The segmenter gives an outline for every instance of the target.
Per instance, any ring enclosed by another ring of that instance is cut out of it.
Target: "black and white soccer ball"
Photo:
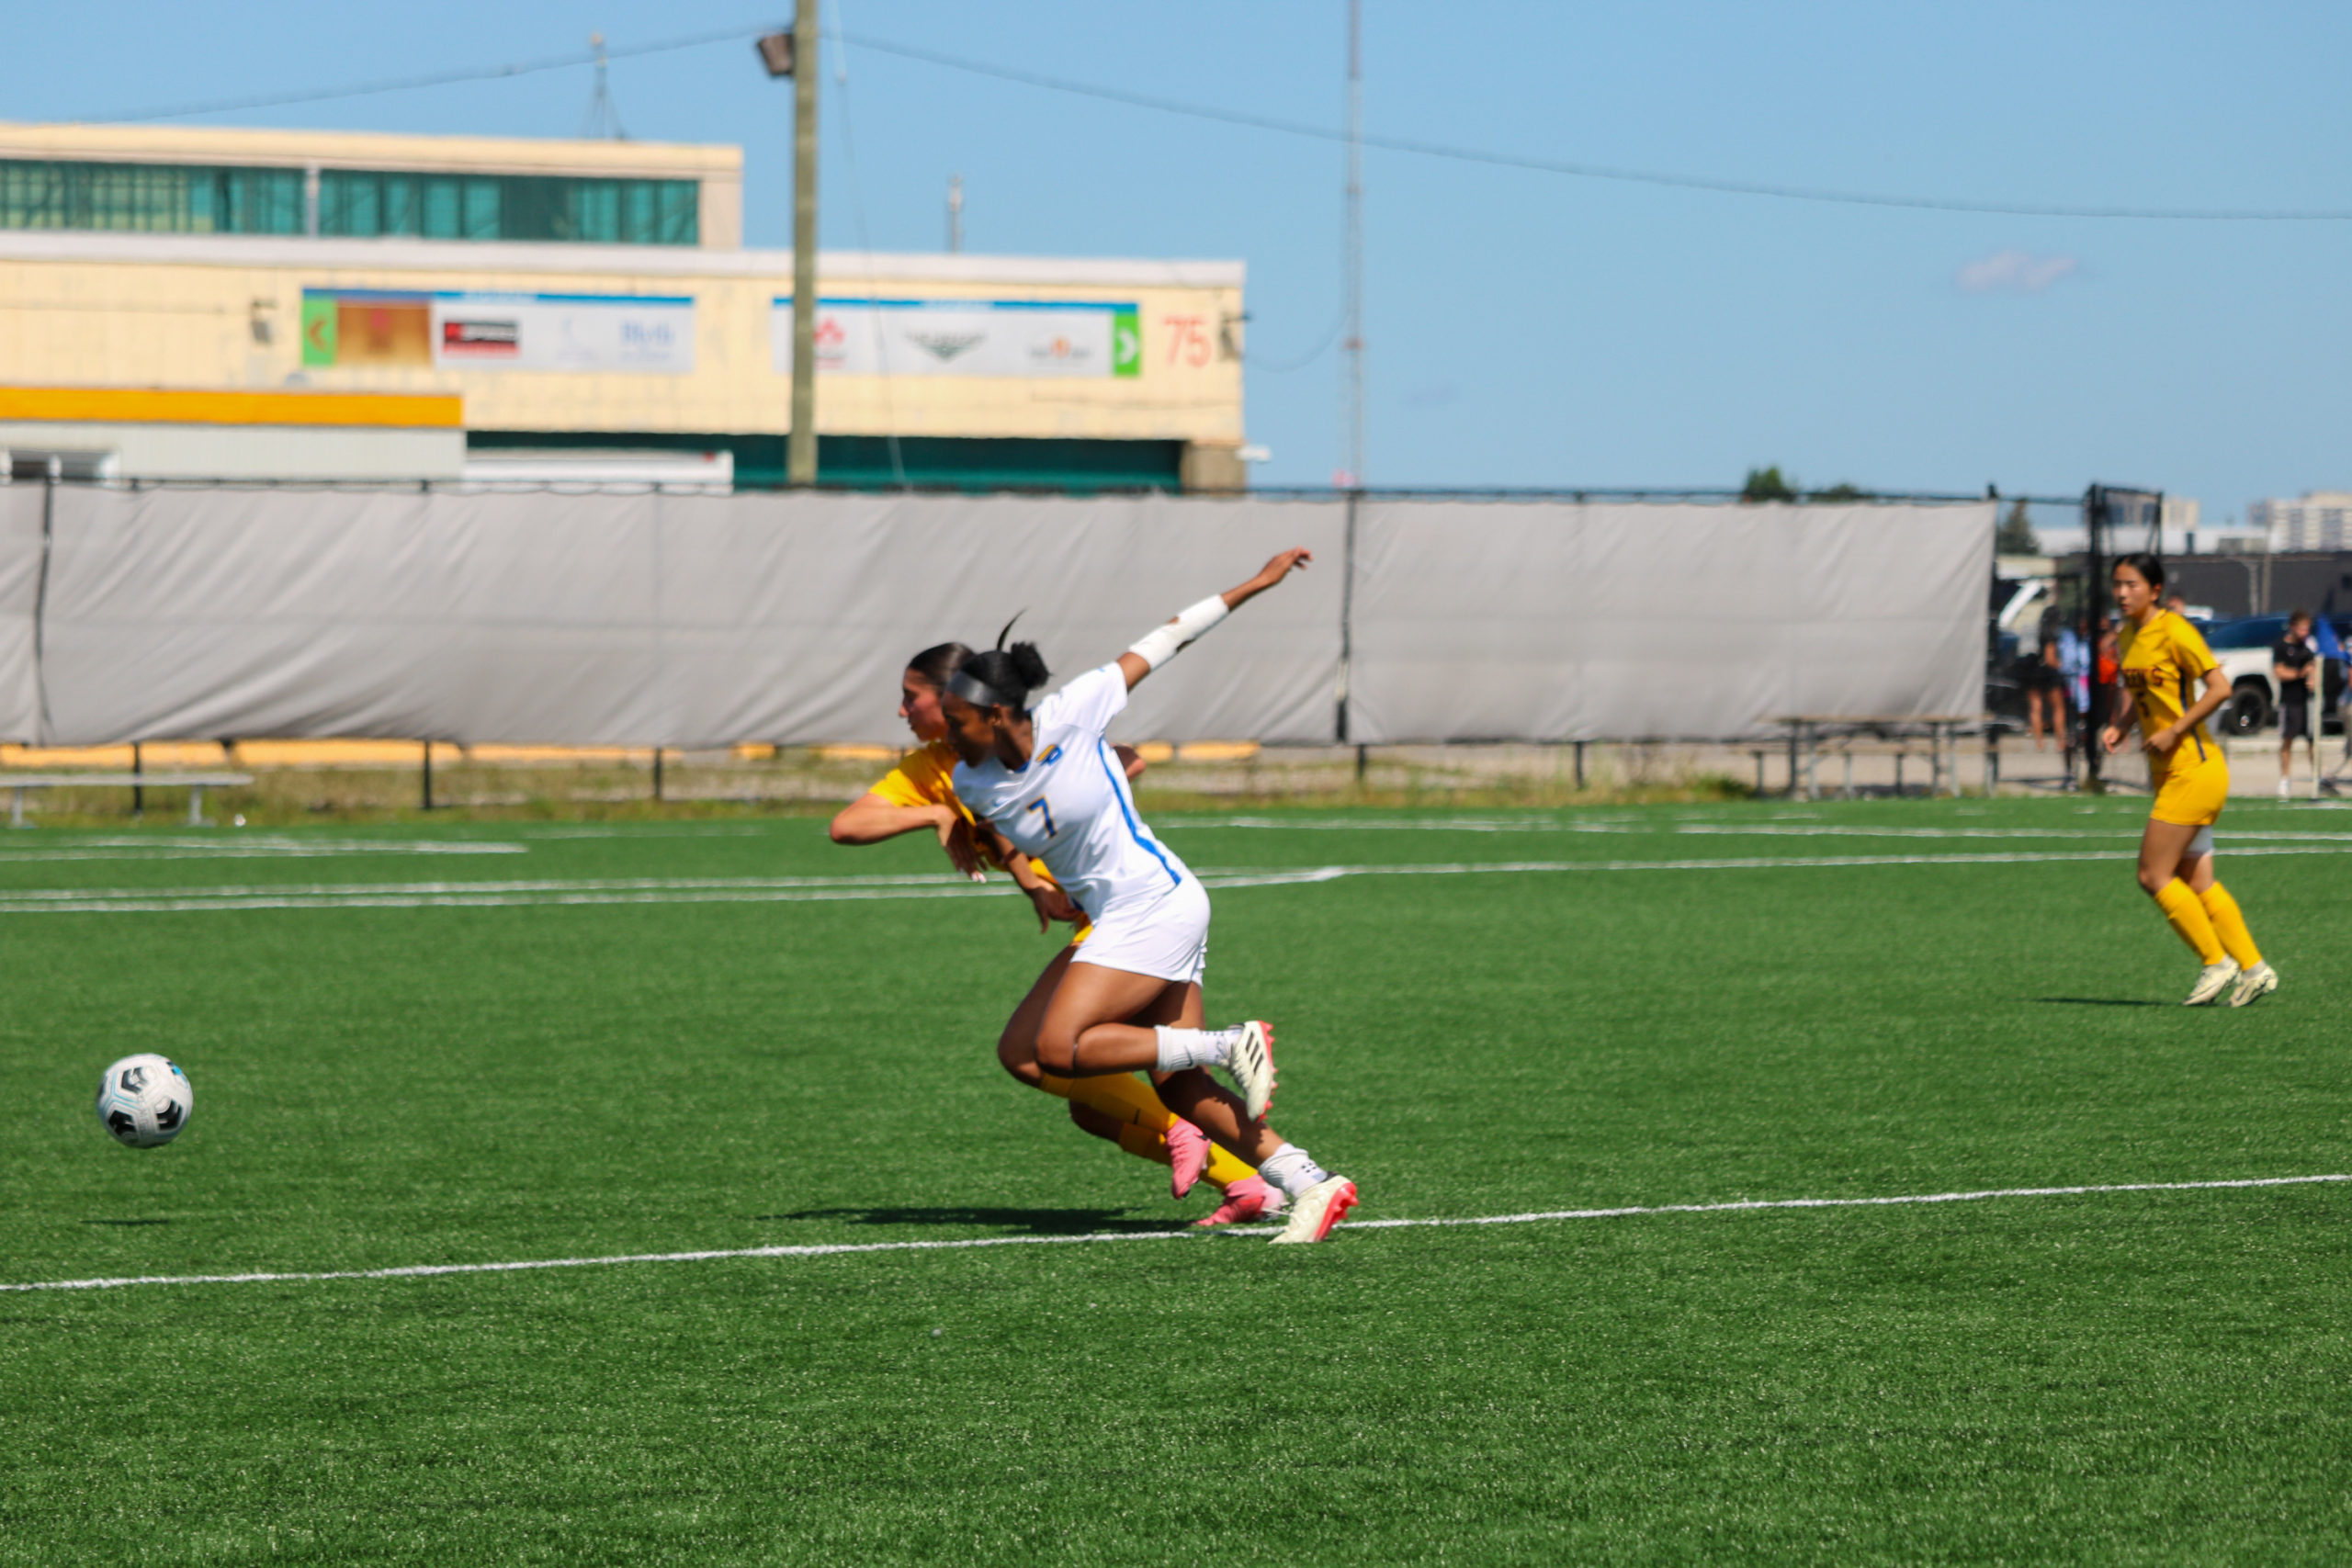
[[[192,1112],[192,1089],[184,1069],[158,1054],[139,1054],[118,1060],[106,1069],[97,1090],[96,1111],[102,1124],[116,1140],[133,1147],[154,1147],[169,1143],[185,1129]]]

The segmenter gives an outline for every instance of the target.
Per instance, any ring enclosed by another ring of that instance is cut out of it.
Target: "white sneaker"
[[[2274,969],[2265,962],[2257,964],[2239,976],[2230,996],[2229,1004],[2234,1008],[2246,1006],[2258,998],[2274,991],[2278,987],[2279,978]]]
[[[1356,1185],[1351,1179],[1334,1175],[1315,1185],[1295,1199],[1284,1231],[1272,1239],[1274,1244],[1310,1244],[1322,1241],[1347,1213],[1359,1203]]]
[[[2278,786],[2277,798],[2282,802],[2290,801],[2291,797],[2290,783],[2282,777]]]
[[[1262,1120],[1271,1106],[1277,1085],[1272,1057],[1273,1033],[1268,1022],[1252,1020],[1241,1025],[1241,1037],[1229,1050],[1224,1066],[1245,1099],[1248,1116],[1254,1122]]]
[[[2240,974],[2240,967],[2234,960],[2226,957],[2219,963],[2204,965],[2196,986],[2183,1004],[2191,1007],[2206,1005],[2216,1000]]]

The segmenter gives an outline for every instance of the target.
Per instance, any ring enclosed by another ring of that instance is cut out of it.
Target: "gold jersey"
[[[956,793],[952,775],[958,758],[951,742],[944,738],[906,752],[894,769],[873,785],[868,793],[901,807],[944,804],[953,807],[968,822],[976,819]],[[982,857],[1002,868],[991,840],[983,837],[978,840]],[[1041,881],[1059,886],[1042,862],[1033,859],[1030,865]]]
[[[2194,624],[2174,611],[2161,611],[2141,626],[2126,623],[2119,635],[2120,679],[2132,694],[2143,739],[2177,721],[2199,698],[2205,676],[2219,663]],[[2164,773],[2224,761],[2222,752],[2201,720],[2185,735],[2167,761],[2151,762]]]

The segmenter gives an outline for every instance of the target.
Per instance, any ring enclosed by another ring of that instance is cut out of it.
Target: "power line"
[[[494,66],[461,69],[310,91],[209,101],[140,112],[93,117],[82,123],[96,124],[138,123],[209,114],[311,104],[483,81],[501,80],[599,63],[600,51],[594,50]],[[603,59],[635,58],[752,39],[773,28],[736,28],[601,51]]]
[[[1826,188],[1677,175],[1480,150],[1377,134],[1363,134],[1363,144],[1390,152],[1592,179],[1811,202],[1991,215],[2165,220],[2260,221],[2352,221],[2352,209],[2177,209],[1962,200],[1838,191]],[[967,60],[888,40],[856,38],[861,47],[945,68],[1080,96],[1319,141],[1346,143],[1347,130],[1177,101]]]
[[[1713,193],[1839,205],[1982,215],[2170,221],[2352,221],[2352,209],[2262,209],[2174,208],[1966,200],[1848,191],[1804,186],[1723,179],[1545,158],[1367,133],[1362,144],[1388,152],[1573,177]],[[1327,142],[1346,143],[1347,130],[1150,96],[975,61],[880,39],[837,33],[837,38],[868,50],[950,70],[1095,100]],[[209,101],[136,113],[95,117],[84,123],[136,123],[209,114],[304,105],[482,81],[502,80],[595,63],[593,51],[495,66],[457,70],[312,91]],[[731,28],[607,51],[610,59],[637,58],[753,39],[772,27]]]

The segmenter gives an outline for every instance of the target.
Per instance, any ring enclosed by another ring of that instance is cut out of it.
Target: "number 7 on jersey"
[[[1046,801],[1042,798],[1028,805],[1025,810],[1039,813],[1043,820],[1048,840],[1057,835],[1057,829],[1049,807]]]

